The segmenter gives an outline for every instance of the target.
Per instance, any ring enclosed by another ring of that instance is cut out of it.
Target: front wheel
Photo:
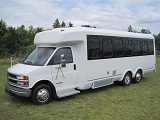
[[[129,86],[131,83],[131,75],[128,73],[126,73],[122,81],[122,85],[125,86]]]
[[[49,103],[51,101],[52,97],[52,92],[51,87],[45,84],[41,84],[37,86],[33,89],[32,100],[36,105],[40,105]]]

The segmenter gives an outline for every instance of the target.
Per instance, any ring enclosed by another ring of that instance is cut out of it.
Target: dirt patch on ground
[[[12,103],[10,102],[4,102],[5,107],[6,106],[8,106]]]

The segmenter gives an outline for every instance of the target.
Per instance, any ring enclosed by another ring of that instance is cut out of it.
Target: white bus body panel
[[[138,69],[142,69],[143,73],[144,74],[155,70],[155,51],[154,55],[140,56],[131,57],[113,58],[106,59],[88,60],[87,51],[87,35],[96,35],[111,36],[128,37],[141,38],[154,39],[152,35],[146,35],[135,33],[123,32],[108,30],[95,29],[87,28],[60,28],[49,31],[39,32],[35,37],[34,42],[38,47],[45,47],[51,46],[62,47],[69,46],[72,48],[73,58],[73,63],[67,64],[67,66],[61,69],[63,73],[59,72],[57,76],[57,73],[59,65],[43,66],[32,66],[28,65],[18,64],[8,69],[8,72],[15,74],[20,74],[24,75],[29,76],[29,86],[25,89],[29,88],[33,88],[36,83],[43,80],[47,80],[51,82],[54,86],[58,97],[62,97],[77,93],[80,93],[74,89],[86,90],[84,89],[95,88],[105,86],[111,84],[115,81],[121,81],[126,73],[126,72],[130,71],[132,74],[132,78],[134,77]],[[73,69],[74,63],[76,66],[76,70]],[[155,41],[154,44],[155,46]]]
[[[87,55],[87,35],[98,35],[111,36],[128,37],[141,38],[154,39],[152,35],[147,34],[143,34],[126,32],[107,30],[96,29],[86,28],[71,28],[67,29],[63,28],[59,28],[52,31],[48,31],[41,33],[37,34],[35,38],[35,44],[39,46],[44,45],[52,45],[65,46],[70,45],[74,46],[75,50],[75,54],[77,73],[78,79],[77,83],[78,85],[78,89],[86,89],[91,88],[92,84],[96,81],[107,79],[111,80],[111,84],[115,81],[121,81],[127,71],[131,71],[132,73],[132,77],[134,77],[138,69],[142,69],[144,74],[155,70],[155,55],[143,56],[115,58],[106,59],[92,60],[88,60]]]
[[[26,88],[33,88],[34,85],[38,82],[43,80],[47,80],[52,82],[51,66],[34,66],[22,64],[18,63],[20,64],[17,64],[13,66],[8,69],[8,72],[15,75],[19,75],[28,76],[29,78],[29,86]],[[27,87],[22,87],[25,88]]]

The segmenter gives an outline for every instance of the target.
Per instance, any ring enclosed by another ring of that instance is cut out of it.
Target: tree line
[[[24,25],[22,25],[19,27],[15,28],[11,26],[7,26],[5,22],[2,20],[0,20],[0,53],[1,57],[6,57],[8,53],[9,54],[15,54],[16,52],[17,56],[19,54],[23,54],[27,52],[31,52],[35,47],[33,44],[33,40],[36,33],[43,31],[43,28],[39,27],[35,28],[33,26],[29,26],[27,30]]]
[[[128,32],[139,33],[148,34],[152,34],[150,30],[148,29],[146,29],[142,28],[139,32],[138,30],[134,30],[131,25],[129,25],[128,30]],[[156,50],[159,51],[160,51],[160,33],[157,35],[153,34],[153,35],[155,38]]]
[[[58,17],[53,24],[52,27],[55,28],[61,28],[62,26],[62,28],[66,27],[74,27],[72,23],[70,21],[68,25],[69,26],[67,26],[65,22],[63,20],[61,24],[60,23],[58,19]]]
[[[15,55],[16,53],[16,56],[22,54],[29,53],[33,51],[34,48],[35,50],[35,45],[33,44],[34,36],[39,32],[43,31],[45,30],[41,27],[34,28],[33,26],[29,26],[27,29],[24,25],[22,25],[19,27],[15,28],[11,26],[7,26],[6,22],[4,22],[1,18],[0,23],[0,57],[7,57],[8,55],[10,56],[14,54]],[[73,27],[73,25],[70,21],[68,26],[66,24],[63,20],[61,25],[58,19],[56,19],[52,26],[54,27],[52,28],[66,27]]]
[[[22,54],[30,53],[35,47],[35,46],[33,43],[34,38],[35,34],[39,32],[43,31],[45,30],[41,27],[34,28],[33,26],[29,26],[27,29],[24,25],[22,25],[19,27],[15,28],[11,26],[7,26],[6,22],[4,22],[1,18],[0,23],[0,57],[4,57],[8,54],[11,55],[16,53],[17,55]],[[74,27],[73,24],[74,23],[69,22],[68,26],[63,20],[60,24],[58,17],[53,23],[52,27],[54,28],[67,27]],[[150,30],[148,29],[142,29],[141,31],[137,31],[133,29],[131,25],[128,28],[128,32],[140,33],[151,34]],[[158,35],[154,35],[156,43],[156,48],[159,52],[160,50],[160,32]],[[86,25],[82,25],[81,27],[85,27],[96,28],[95,26]]]

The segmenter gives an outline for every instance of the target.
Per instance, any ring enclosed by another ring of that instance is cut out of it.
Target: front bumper
[[[7,94],[12,95],[13,94],[24,97],[30,97],[32,92],[31,93],[31,89],[24,89],[16,87],[11,85],[7,82],[6,82],[5,86],[5,90]]]

